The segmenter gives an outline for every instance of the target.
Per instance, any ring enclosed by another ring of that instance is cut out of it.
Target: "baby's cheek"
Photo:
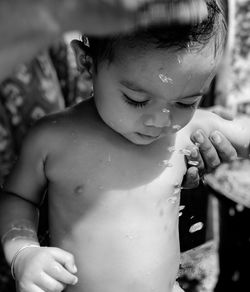
[[[186,126],[191,120],[195,112],[195,110],[193,109],[183,109],[181,110],[176,110],[172,112],[172,127],[177,129],[178,130]]]

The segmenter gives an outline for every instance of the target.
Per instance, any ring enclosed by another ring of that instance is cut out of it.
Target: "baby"
[[[216,129],[222,132],[233,144],[242,156],[247,154],[250,135],[239,122],[225,121],[211,113],[196,110],[202,96],[208,88],[221,58],[226,34],[223,12],[214,0],[207,0],[208,18],[201,23],[184,26],[151,27],[130,34],[101,38],[90,38],[88,43],[74,40],[72,44],[80,72],[87,70],[93,81],[93,98],[77,105],[39,120],[25,139],[20,156],[3,189],[0,214],[0,231],[6,259],[10,264],[19,292],[63,291],[72,292],[169,292],[181,290],[175,282],[179,264],[179,240],[178,227],[180,188],[186,169],[184,155],[189,153],[185,150],[190,143],[190,135],[195,129],[202,128],[207,134]],[[46,190],[49,202],[49,223],[51,238],[51,247],[40,247],[36,235],[38,216],[37,210]]]

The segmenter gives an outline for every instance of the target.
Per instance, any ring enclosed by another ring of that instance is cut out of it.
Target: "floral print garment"
[[[24,136],[29,128],[36,120],[49,113],[57,111],[89,97],[92,89],[91,81],[84,76],[79,76],[74,59],[73,53],[70,47],[69,42],[72,37],[76,37],[76,33],[70,33],[65,35],[61,41],[55,44],[47,51],[41,53],[29,63],[18,66],[12,76],[4,80],[0,86],[0,182],[1,184],[8,173],[14,160],[13,159],[18,153]]]

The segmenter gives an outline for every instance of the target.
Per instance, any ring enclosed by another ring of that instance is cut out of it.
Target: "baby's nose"
[[[148,117],[146,121],[143,123],[147,126],[152,126],[161,128],[166,127],[172,126],[171,125],[171,121],[170,110],[166,108],[164,108],[149,116]]]

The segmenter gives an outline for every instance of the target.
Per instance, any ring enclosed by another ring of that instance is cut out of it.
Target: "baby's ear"
[[[89,47],[88,47],[81,41],[76,40],[72,40],[70,44],[72,49],[73,49],[74,55],[75,53],[76,62],[78,70],[81,74],[87,72],[92,78],[93,70],[93,60],[89,53]]]

